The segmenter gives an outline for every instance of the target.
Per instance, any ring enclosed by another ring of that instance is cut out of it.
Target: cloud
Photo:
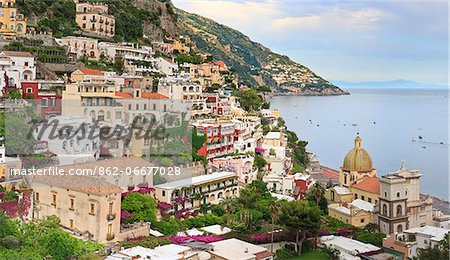
[[[236,0],[232,1],[218,0],[173,0],[174,4],[184,10],[197,13],[239,30],[251,38],[282,54],[289,54],[296,60],[319,71],[323,77],[338,79],[337,75],[341,75],[342,79],[348,80],[354,75],[365,75],[374,80],[378,77],[383,79],[405,77],[410,73],[410,78],[416,80],[421,77],[430,82],[431,74],[437,83],[445,82],[447,77],[447,66],[441,66],[448,63],[448,7],[446,1],[351,1],[269,0],[264,1],[248,0]],[[330,66],[330,64],[339,64],[339,66]]]

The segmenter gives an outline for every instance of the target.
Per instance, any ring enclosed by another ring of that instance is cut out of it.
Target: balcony
[[[111,23],[107,20],[106,19],[105,25],[109,25]]]
[[[114,232],[113,234],[108,233],[106,236],[106,240],[109,241],[114,240],[115,236]]]
[[[116,216],[116,214],[108,214],[107,216],[107,220],[110,221],[114,220]]]
[[[97,19],[95,18],[91,18],[90,21],[93,22],[97,22]]]
[[[103,23],[104,21],[105,20],[101,19],[100,18],[99,23]]]

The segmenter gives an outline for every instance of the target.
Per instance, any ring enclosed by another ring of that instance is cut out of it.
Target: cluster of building
[[[422,174],[417,170],[408,170],[404,161],[400,169],[377,178],[376,170],[373,166],[371,157],[367,151],[363,149],[361,137],[356,136],[354,148],[349,151],[345,157],[339,175],[339,184],[326,190],[326,196],[328,203],[328,215],[356,227],[364,227],[370,223],[378,224],[381,233],[388,235],[383,241],[383,247],[403,253],[404,259],[410,259],[417,256],[418,249],[424,249],[431,245],[432,241],[436,243],[444,238],[445,234],[449,233],[448,216],[433,208],[433,199],[429,196],[420,196],[420,178]],[[420,241],[420,236],[429,242]]]
[[[230,73],[224,61],[211,62],[207,54],[200,54],[204,61],[198,64],[176,62],[175,54],[190,54],[194,50],[187,36],[170,42],[155,42],[148,46],[99,40],[114,37],[116,21],[105,4],[76,1],[76,22],[88,37],[68,36],[54,40],[74,60],[86,59],[106,64],[123,63],[123,72],[115,72],[78,66],[55,79],[40,78],[36,53],[8,51],[0,51],[0,93],[5,96],[16,89],[22,97],[21,102],[6,103],[4,110],[17,110],[32,107],[43,121],[32,129],[36,142],[32,153],[51,159],[56,164],[43,167],[47,172],[58,171],[69,173],[64,175],[36,175],[25,177],[14,173],[23,169],[22,158],[6,156],[5,146],[0,146],[0,184],[10,188],[25,183],[33,190],[28,220],[41,219],[52,214],[60,217],[62,227],[75,236],[103,243],[108,243],[151,234],[150,224],[141,222],[133,226],[121,224],[121,198],[130,192],[138,192],[156,198],[161,214],[171,214],[180,218],[188,218],[204,204],[219,204],[224,197],[239,196],[240,189],[260,178],[265,182],[275,198],[290,200],[304,200],[307,193],[318,182],[324,184],[334,173],[331,169],[323,168],[312,154],[309,167],[304,173],[293,173],[293,151],[288,145],[287,129],[278,126],[279,111],[274,109],[261,109],[258,115],[246,113],[231,92],[223,89],[208,91],[211,86],[226,86],[224,75]],[[433,210],[431,197],[420,197],[420,171],[408,170],[403,164],[400,170],[378,177],[369,153],[362,148],[362,139],[358,136],[353,147],[345,157],[339,173],[337,185],[327,189],[328,212],[331,217],[361,228],[374,222],[387,237],[383,241],[384,247],[400,252],[406,257],[415,257],[420,249],[438,243],[449,231],[450,217]],[[153,259],[273,259],[273,254],[265,248],[234,239],[206,244],[208,258],[188,246],[168,245],[152,249],[137,247],[123,250],[112,255],[108,259],[137,259],[137,257]],[[145,158],[159,152],[166,142],[181,140],[191,150],[189,129],[195,131],[196,135],[205,139],[195,152],[205,163],[194,162],[175,165],[183,174],[160,181],[148,174],[130,174],[130,169],[145,169],[162,166]],[[358,259],[362,254],[369,259],[384,259],[387,253],[380,248],[343,237],[322,237],[321,244],[338,249],[346,259]],[[17,11],[14,0],[0,0],[0,37],[18,38],[26,29],[26,20]],[[264,69],[278,72],[274,78],[281,85],[288,79],[305,85],[312,78],[308,69],[302,68],[293,75],[281,60],[275,60]],[[174,135],[157,140],[147,136],[139,136],[138,131],[159,125]],[[263,132],[262,120],[269,123],[275,131]],[[255,159],[264,158],[266,165],[259,169],[255,166]],[[58,122],[54,129],[48,129],[46,122]],[[113,171],[117,174],[103,175],[98,169]],[[108,132],[108,139],[100,134],[105,130],[124,129]]]

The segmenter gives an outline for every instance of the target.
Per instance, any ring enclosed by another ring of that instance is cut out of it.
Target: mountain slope
[[[212,54],[215,60],[222,60],[228,65],[234,67],[242,80],[252,85],[257,84],[262,84],[274,87],[281,93],[314,94],[324,94],[328,95],[335,94],[347,94],[336,86],[317,75],[308,68],[300,64],[293,61],[288,57],[274,53],[269,49],[261,44],[254,42],[247,36],[236,30],[220,24],[210,19],[201,16],[176,9],[178,17],[178,26],[182,34],[188,34],[198,49]]]

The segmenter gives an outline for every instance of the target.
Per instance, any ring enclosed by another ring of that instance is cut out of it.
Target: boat
[[[357,126],[357,124],[353,123],[352,126]]]

